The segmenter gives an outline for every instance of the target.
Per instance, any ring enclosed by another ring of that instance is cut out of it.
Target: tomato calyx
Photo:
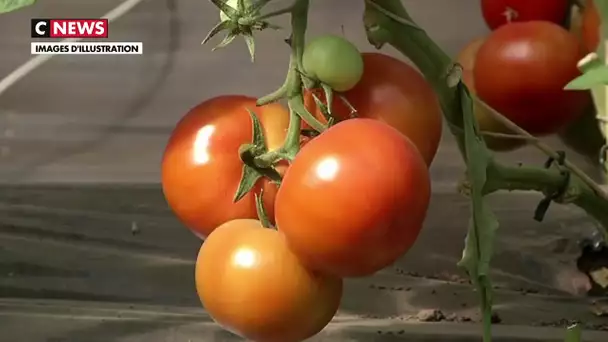
[[[269,2],[266,0],[262,0],[254,2],[250,0],[210,0],[214,5],[220,9],[220,22],[214,26],[203,40],[201,44],[206,44],[209,40],[218,34],[223,31],[227,32],[223,40],[211,50],[213,51],[226,46],[233,42],[236,37],[241,36],[243,37],[248,48],[253,63],[255,57],[255,41],[253,35],[253,31],[262,31],[268,29],[278,30],[280,27],[264,20],[287,12],[284,11],[279,13],[279,11],[260,16],[260,12],[263,6]]]
[[[277,183],[281,182],[281,176],[272,164],[264,164],[256,160],[256,156],[261,155],[268,152],[268,148],[266,144],[261,122],[252,110],[248,109],[252,122],[252,133],[253,139],[252,143],[241,145],[239,149],[239,153],[240,157],[243,162],[243,169],[241,178],[236,192],[233,201],[236,202],[243,198],[246,194],[252,190],[260,178],[266,177]]]

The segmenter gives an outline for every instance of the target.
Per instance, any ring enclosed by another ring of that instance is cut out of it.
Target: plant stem
[[[506,166],[496,162],[492,162],[489,166],[487,171],[488,175],[484,189],[484,194],[489,194],[501,190],[506,190],[510,191],[519,190],[536,191],[544,193],[546,195],[550,195],[562,186],[567,179],[565,177],[566,168],[558,166],[548,169],[534,167],[520,166]],[[598,198],[593,189],[576,177],[570,179],[564,195],[555,201],[564,204],[571,203],[578,206],[582,209],[604,227],[608,227],[608,202]],[[606,229],[601,231],[606,235]]]
[[[448,73],[453,67],[454,63],[451,59],[423,30],[411,29],[379,12],[370,3],[372,2],[390,11],[399,17],[410,23],[414,22],[407,12],[400,0],[366,0],[366,7],[364,15],[364,22],[370,43],[378,47],[388,44],[394,47],[411,60],[425,76],[439,96],[444,115],[461,151],[464,152],[464,146],[462,130],[462,115],[460,106],[456,105],[459,100],[456,88],[451,88],[446,80]],[[499,167],[501,178],[496,178],[497,172],[488,173],[488,181],[491,185],[493,191],[502,190],[526,190],[549,191],[548,186],[553,186],[553,191],[562,183],[556,182],[546,183],[548,179],[552,179],[554,171],[538,167],[535,172],[530,172],[528,168],[517,168]],[[578,195],[579,199],[571,202],[581,207],[601,222],[604,230],[608,229],[608,221],[602,212],[608,212],[608,196],[604,190],[583,172],[570,162],[565,161],[564,165],[573,175],[571,182],[576,183],[576,187],[582,190]],[[559,155],[547,146],[537,140],[533,140],[531,135],[500,114],[495,112],[496,117],[509,126],[515,129],[516,133],[530,138],[532,143],[550,156],[555,158]],[[518,180],[510,183],[506,180]],[[547,185],[539,188],[539,184]]]
[[[270,165],[275,163],[282,159],[292,161],[299,150],[300,144],[301,123],[302,118],[314,128],[320,132],[326,128],[317,120],[304,108],[302,92],[303,85],[300,73],[306,33],[310,0],[296,0],[294,4],[290,7],[292,32],[289,41],[291,48],[289,67],[285,82],[279,89],[268,95],[258,99],[257,104],[260,105],[276,101],[283,98],[287,99],[290,115],[290,120],[285,140],[281,148],[255,157],[256,162],[261,165]]]

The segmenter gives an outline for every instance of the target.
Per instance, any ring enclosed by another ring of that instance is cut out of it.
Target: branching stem
[[[305,108],[303,94],[303,83],[301,71],[302,69],[302,56],[305,44],[305,36],[307,27],[308,15],[310,0],[295,0],[295,3],[290,7],[292,32],[291,36],[288,40],[291,50],[289,69],[284,84],[276,91],[257,100],[257,104],[262,105],[283,99],[287,99],[290,116],[289,125],[284,143],[280,149],[260,155],[255,158],[257,165],[271,165],[281,160],[285,160],[292,161],[299,150],[300,146],[300,139],[302,120],[309,124],[312,128],[319,132],[324,131],[327,127],[319,121]],[[274,13],[279,13],[283,14],[282,10]]]

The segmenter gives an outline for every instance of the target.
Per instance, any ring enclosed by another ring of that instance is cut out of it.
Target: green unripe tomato
[[[363,74],[364,65],[362,56],[356,46],[347,40],[339,36],[333,35],[324,35],[311,40],[304,49],[302,60],[304,71],[307,75],[329,86],[336,91],[343,92],[351,89],[359,82]]]

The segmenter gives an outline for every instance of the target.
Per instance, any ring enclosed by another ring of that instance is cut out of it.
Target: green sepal
[[[240,181],[236,192],[233,201],[236,202],[241,199],[249,192],[253,189],[258,180],[264,176],[266,176],[275,182],[281,182],[281,175],[272,167],[266,168],[260,168],[255,165],[255,157],[268,151],[262,125],[255,112],[248,108],[247,109],[251,119],[252,131],[252,143],[241,145],[238,152],[244,164]]]
[[[243,32],[243,37],[247,46],[250,56],[252,64],[255,60],[255,40],[251,31],[245,32]]]
[[[36,3],[36,0],[0,0],[0,13],[6,13],[14,11],[25,7],[30,6]]]
[[[226,36],[221,42],[212,49],[212,51],[214,51],[218,49],[223,48],[230,44],[237,36],[231,33],[230,33],[226,35]]]
[[[212,38],[217,35],[221,31],[230,29],[233,25],[232,21],[227,20],[219,23],[214,26],[209,32],[203,40],[201,44],[205,44]]]
[[[264,134],[263,128],[261,123],[255,112],[248,108],[247,109],[249,114],[252,122],[252,143],[255,147],[257,152],[264,153],[268,151]]]
[[[254,168],[244,163],[241,179],[233,200],[233,202],[237,202],[253,189],[257,182],[262,176],[260,172]]]
[[[263,226],[267,228],[274,228],[268,216],[264,207],[263,197],[264,193],[262,189],[258,195],[256,192],[255,197],[256,211],[259,219]]]
[[[326,84],[322,84],[322,88],[324,92],[325,97],[327,106],[327,114],[330,116],[325,118],[329,119],[328,120],[333,116],[332,113],[333,93],[333,89],[329,86]]]

